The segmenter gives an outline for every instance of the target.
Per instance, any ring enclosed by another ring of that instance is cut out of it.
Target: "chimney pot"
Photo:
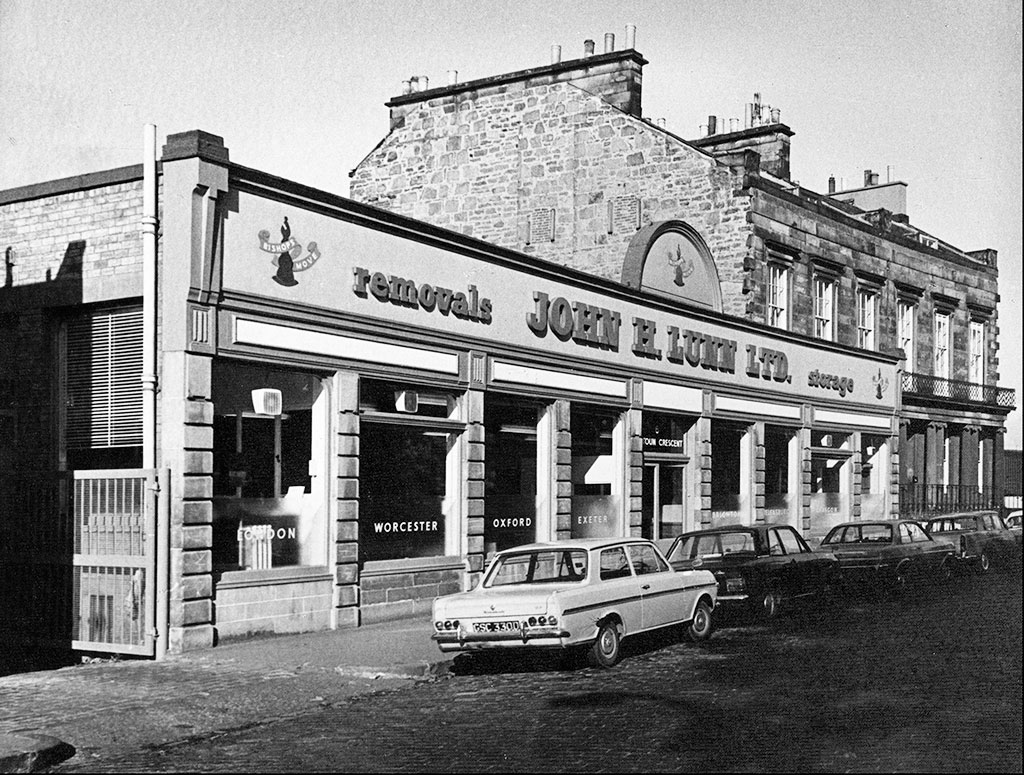
[[[774,125],[780,123],[780,115],[781,111],[777,108],[773,108],[771,111],[771,121]]]
[[[893,165],[887,165],[886,169],[887,183],[891,183],[895,181],[895,171]]]
[[[665,128],[666,124],[666,120],[663,116],[662,118],[658,118],[657,122],[657,126],[661,128]]]
[[[633,24],[627,24],[625,27],[625,49],[630,50],[635,49],[635,44],[636,26]]]
[[[561,45],[551,45],[551,63],[556,64],[561,62]]]
[[[615,37],[614,33],[605,33],[604,40],[604,53],[610,53],[614,52],[615,48]]]
[[[753,103],[746,103],[744,110],[744,129],[748,129],[752,127]]]
[[[864,169],[864,186],[866,187],[871,185],[872,170],[868,169]]]
[[[739,118],[729,118],[729,129],[730,133],[739,131]]]
[[[709,115],[707,124],[708,130],[708,136],[717,134],[717,118],[713,115]]]
[[[458,84],[458,70],[447,70],[448,86],[453,86]]]
[[[429,77],[425,75],[419,76],[419,81],[421,89],[420,90],[424,91],[429,89]]]
[[[836,191],[836,179],[833,174],[828,179],[828,193],[833,195]]]
[[[708,124],[699,124],[699,134],[701,137],[705,137],[709,135],[708,128]]]
[[[402,94],[410,94],[412,91],[412,84],[411,79],[406,79],[402,81]]]
[[[584,42],[584,57],[589,57],[593,55],[595,48],[595,42],[591,39],[586,39]]]

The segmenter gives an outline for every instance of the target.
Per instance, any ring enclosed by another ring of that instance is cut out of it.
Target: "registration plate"
[[[726,591],[729,593],[735,593],[742,592],[745,586],[743,578],[731,578],[726,580]]]
[[[491,622],[478,622],[474,623],[474,632],[495,632],[516,631],[520,629],[519,621],[493,621]]]

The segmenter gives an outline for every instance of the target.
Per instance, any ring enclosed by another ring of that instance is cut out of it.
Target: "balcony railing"
[[[922,516],[988,509],[995,509],[1000,506],[993,491],[972,486],[950,485],[907,484],[900,486],[900,514],[907,517]]]
[[[914,373],[903,373],[902,378],[902,393],[925,397],[932,397],[991,406],[1003,407],[1011,409],[1015,408],[1015,391],[1011,389]]]

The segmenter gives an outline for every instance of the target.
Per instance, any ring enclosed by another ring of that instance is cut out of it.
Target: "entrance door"
[[[653,540],[670,539],[685,532],[686,501],[685,496],[686,466],[681,463],[656,462],[644,465],[642,507],[642,537]]]

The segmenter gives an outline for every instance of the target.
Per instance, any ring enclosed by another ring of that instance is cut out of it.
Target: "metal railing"
[[[1010,408],[1015,408],[1015,393],[1013,389],[949,379],[927,375],[907,372],[902,375],[902,393],[926,397],[934,397],[963,402]]]
[[[976,486],[952,485],[909,484],[899,486],[900,514],[908,517],[989,509],[996,509],[1000,506],[993,491],[986,489],[980,489]]]

